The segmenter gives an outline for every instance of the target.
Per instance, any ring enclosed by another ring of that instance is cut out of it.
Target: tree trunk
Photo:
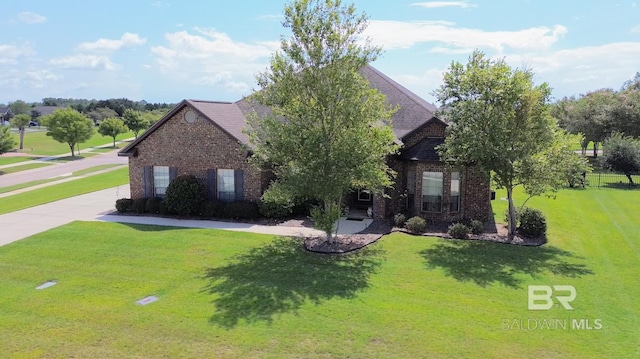
[[[116,146],[116,137],[113,137],[113,148],[117,147]]]
[[[632,175],[630,174],[626,174],[627,177],[629,181],[630,186],[633,186],[634,184],[632,177]]]
[[[335,243],[335,238],[333,235],[332,227],[331,226],[331,230],[327,231],[327,240],[329,244],[331,244]],[[329,201],[325,201],[325,213],[327,216],[330,212],[331,214],[331,204]]]
[[[21,127],[19,130],[20,136],[20,140],[19,149],[21,150],[23,149],[23,145],[25,132],[25,127]]]
[[[515,207],[513,203],[512,193],[513,189],[511,187],[507,187],[507,193],[509,217],[508,222],[508,235],[509,241],[512,241],[515,235],[516,227],[516,214]]]
[[[598,154],[597,153],[598,143],[594,141],[593,154],[595,159],[596,157],[597,159]]]
[[[74,147],[76,146],[73,145],[69,145],[71,150],[72,158],[75,157]]]

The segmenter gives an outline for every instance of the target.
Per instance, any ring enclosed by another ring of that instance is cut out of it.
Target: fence
[[[640,175],[632,175],[633,184],[630,183],[628,178],[626,175],[612,172],[597,173],[593,172],[586,175],[588,187],[593,188],[618,188],[629,189],[640,188]]]

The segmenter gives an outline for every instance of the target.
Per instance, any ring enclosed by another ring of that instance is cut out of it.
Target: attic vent
[[[193,111],[189,110],[190,111],[185,112],[184,117],[185,121],[188,123],[194,123],[196,120],[196,115]]]

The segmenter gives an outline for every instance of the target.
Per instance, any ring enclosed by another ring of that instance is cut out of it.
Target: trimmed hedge
[[[115,206],[116,210],[120,213],[124,213],[128,212],[132,210],[133,200],[129,198],[121,198],[117,200],[116,201]]]
[[[202,181],[192,175],[183,175],[172,180],[166,190],[166,204],[169,211],[183,216],[196,215],[200,212],[201,203],[206,199],[206,187]]]
[[[147,201],[147,198],[137,198],[139,199],[134,199],[132,205],[132,209],[135,213],[140,214],[144,214],[145,212],[146,205]]]
[[[456,223],[451,225],[450,225],[448,229],[448,234],[452,237],[458,239],[468,239],[468,234],[469,236],[470,231],[469,227],[468,227],[462,223]]]
[[[227,203],[224,209],[224,217],[232,219],[255,219],[260,217],[259,208],[257,203],[248,201],[237,201],[233,202]]]
[[[468,226],[472,234],[477,235],[482,234],[484,231],[484,224],[482,221],[476,220],[472,220]]]
[[[146,203],[145,210],[147,213],[154,214],[159,214],[160,210],[160,205],[163,200],[162,198],[158,197],[153,197],[148,199]]]
[[[260,201],[259,208],[260,214],[268,218],[281,218],[291,216],[295,206],[295,199],[290,194],[283,190],[277,184],[271,186],[262,196]]]
[[[405,215],[401,213],[398,213],[394,215],[394,223],[396,227],[402,227],[404,226],[407,219]]]
[[[421,217],[417,216],[415,216],[406,221],[405,226],[408,230],[414,233],[424,233],[426,230],[427,225],[426,220]]]
[[[517,232],[527,237],[534,238],[538,238],[542,237],[546,235],[547,226],[546,219],[544,215],[540,210],[531,208],[524,208],[519,214],[519,226]]]
[[[224,211],[227,203],[217,200],[207,200],[202,202],[200,212],[200,216],[207,218],[222,218],[224,215]]]

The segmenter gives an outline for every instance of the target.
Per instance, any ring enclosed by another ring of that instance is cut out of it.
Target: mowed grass
[[[543,210],[549,218],[549,244],[535,248],[471,241],[453,241],[397,234],[389,235],[355,255],[329,257],[304,252],[296,240],[245,233],[89,222],[77,222],[1,247],[0,351],[6,358],[103,358],[126,357],[149,358],[450,358],[468,357],[553,358],[635,358],[640,356],[640,338],[638,334],[640,282],[640,223],[635,219],[640,210],[640,191],[606,190],[565,191],[555,200],[536,198],[528,203]],[[527,285],[573,285],[578,293],[571,312],[559,306],[547,311],[527,311]],[[513,321],[544,320],[569,320],[567,329],[518,328]],[[145,306],[135,305],[136,300],[155,294],[160,300]],[[502,218],[506,201],[493,201],[496,217]],[[41,291],[34,288],[50,279],[59,284]],[[572,319],[582,320],[583,328],[570,328]],[[601,320],[602,329],[585,329],[595,327],[596,319]]]
[[[27,208],[78,195],[126,184],[129,180],[128,173],[128,168],[122,168],[98,175],[37,189],[30,191],[9,196],[0,199],[0,214],[3,214]]]
[[[22,183],[10,186],[0,187],[0,194],[17,190],[60,180],[59,178],[51,178],[49,179],[45,179]],[[89,174],[93,174],[96,172],[106,170],[113,167],[122,166],[118,164],[106,164],[104,165],[94,166],[89,168],[73,172],[71,177],[83,176]]]
[[[0,166],[5,165],[23,162],[34,160],[40,157],[23,156],[9,157],[4,157],[0,156]]]
[[[32,154],[50,156],[71,153],[69,146],[65,143],[61,143],[54,140],[52,137],[46,136],[46,131],[40,131],[36,132],[29,132],[25,134],[24,141],[24,148],[21,152]],[[80,149],[85,149],[93,147],[112,144],[112,138],[103,136],[96,132],[91,139],[84,143],[79,144]],[[133,132],[128,132],[117,136],[116,140],[118,141],[134,137]],[[17,142],[19,139],[18,134],[13,134]]]
[[[28,163],[21,165],[3,168],[0,168],[0,175],[14,173],[27,170],[39,168],[49,166],[52,164],[44,162],[39,162],[37,163]]]

